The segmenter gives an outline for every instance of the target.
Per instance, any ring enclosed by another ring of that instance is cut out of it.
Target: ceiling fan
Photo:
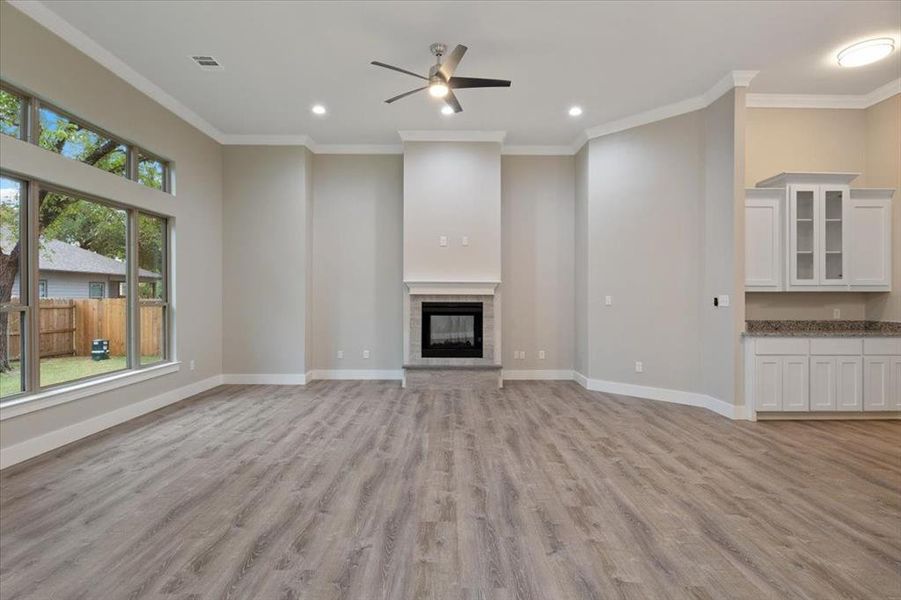
[[[454,73],[467,50],[467,46],[457,45],[442,63],[442,58],[447,50],[447,45],[439,43],[430,45],[430,51],[436,58],[436,64],[430,68],[428,77],[401,68],[377,61],[372,61],[371,64],[403,73],[428,81],[428,85],[401,94],[384,101],[389,104],[420,91],[428,89],[431,96],[444,99],[445,103],[456,113],[462,112],[462,108],[453,91],[457,89],[471,88],[510,87],[511,83],[509,80],[464,77],[455,77]]]

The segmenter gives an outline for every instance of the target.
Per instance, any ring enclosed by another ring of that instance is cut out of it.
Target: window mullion
[[[40,188],[36,181],[30,180],[27,185],[27,196],[24,227],[20,230],[25,234],[19,237],[24,246],[26,257],[20,279],[20,285],[28,307],[26,315],[25,347],[24,352],[27,360],[23,361],[26,374],[26,392],[36,392],[40,387],[40,303],[38,285],[40,238],[39,213]]]
[[[129,368],[135,369],[140,367],[140,301],[138,295],[139,268],[138,263],[138,210],[132,209],[127,212],[128,216],[126,263],[127,313],[128,345],[128,352],[127,363]]]

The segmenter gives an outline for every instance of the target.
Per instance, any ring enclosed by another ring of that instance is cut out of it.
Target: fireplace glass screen
[[[482,357],[482,302],[453,303],[426,302],[422,303],[422,357]]]

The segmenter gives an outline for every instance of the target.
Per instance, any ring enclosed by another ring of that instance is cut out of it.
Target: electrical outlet
[[[461,242],[463,247],[468,246],[469,246],[469,240],[468,236],[462,236]]]
[[[439,246],[442,247],[447,247],[448,245],[448,237],[443,235],[439,237]]]
[[[640,361],[636,361],[635,364],[635,372],[640,373],[644,372],[643,371],[643,363]]]
[[[192,371],[196,370],[195,369],[195,362],[194,360],[190,360],[189,365],[189,369]]]
[[[546,352],[543,350],[539,350],[538,353],[538,358],[541,360],[545,360],[546,358]]]
[[[841,317],[841,312],[839,308],[834,308],[833,311],[833,318],[836,319],[840,319]]]
[[[344,354],[343,350],[337,350],[336,354],[336,358],[338,359],[342,359],[344,358]]]
[[[607,295],[606,297],[605,295],[605,305],[608,306],[612,306],[613,302],[613,299],[611,295]]]
[[[362,357],[363,355],[363,359],[369,359],[370,357],[370,351],[368,350],[363,350]]]

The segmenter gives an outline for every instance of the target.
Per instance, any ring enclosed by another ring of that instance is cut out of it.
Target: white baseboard
[[[223,376],[217,375],[212,377],[172,390],[151,398],[124,406],[120,408],[22,442],[0,450],[0,470],[16,464],[143,415],[211,389],[223,383]]]
[[[505,380],[573,380],[575,373],[571,370],[502,370],[502,378]]]
[[[304,385],[310,380],[307,374],[300,373],[296,374],[227,374],[223,375],[223,383],[231,385],[236,384],[275,385]]]
[[[666,402],[678,404],[705,408],[728,418],[735,420],[746,418],[745,406],[736,406],[708,395],[692,392],[632,384],[622,383],[596,379],[590,379],[579,373],[574,373],[574,380],[584,387],[589,390]]]
[[[312,380],[402,380],[404,371],[392,369],[372,370],[343,369],[320,369],[312,371]]]

